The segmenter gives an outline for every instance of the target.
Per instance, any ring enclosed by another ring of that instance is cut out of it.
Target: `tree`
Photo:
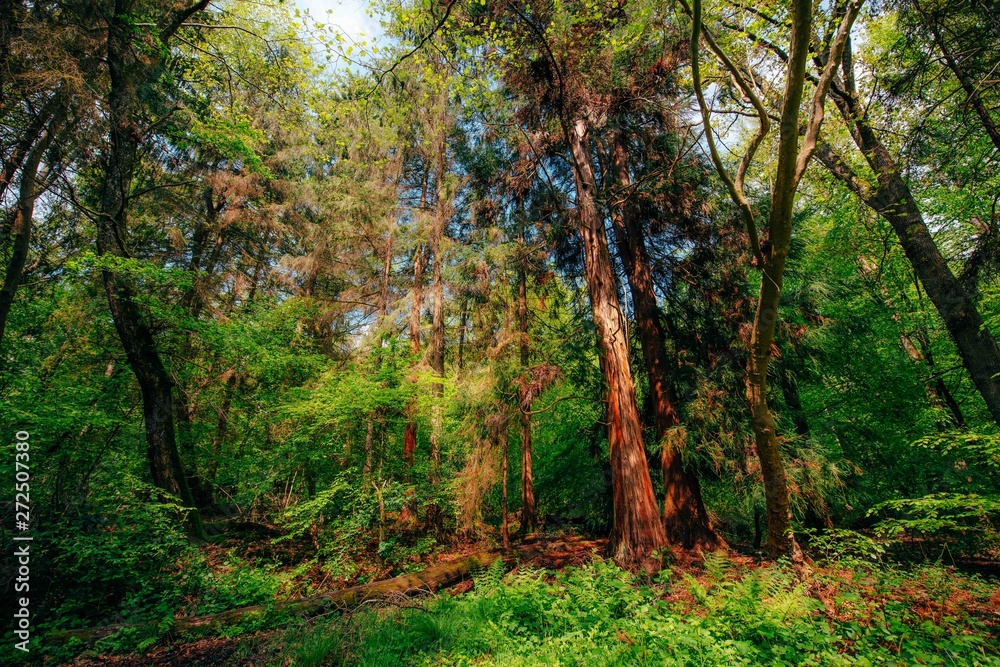
[[[994,336],[986,326],[973,298],[955,275],[933,238],[921,212],[921,207],[904,177],[903,170],[881,138],[858,91],[849,40],[843,55],[844,77],[832,89],[832,97],[853,142],[860,152],[874,179],[865,176],[840,155],[830,142],[822,143],[815,155],[828,171],[870,208],[889,222],[924,289],[937,310],[957,347],[963,363],[995,421],[1000,425],[1000,349]]]
[[[608,433],[614,514],[611,536],[612,551],[617,562],[633,566],[648,563],[652,553],[666,545],[666,536],[655,500],[646,460],[629,356],[626,321],[619,300],[602,216],[597,200],[598,192],[591,146],[591,127],[602,121],[604,110],[595,91],[580,66],[598,45],[588,39],[605,26],[605,16],[575,5],[560,7],[541,3],[531,6],[527,15],[514,8],[502,8],[503,18],[522,30],[505,60],[507,85],[525,97],[524,114],[541,120],[548,108],[555,136],[566,145],[572,172],[576,227],[583,250],[585,279],[597,336],[600,365],[606,388]],[[560,30],[575,12],[588,30],[580,36]]]
[[[743,193],[744,178],[758,148],[769,132],[770,122],[768,112],[742,70],[734,64],[707,30],[702,29],[702,1],[693,0],[690,12],[692,19],[691,52],[693,80],[705,127],[705,137],[713,162],[731,197],[743,214],[754,257],[761,274],[761,283],[749,346],[746,387],[757,451],[764,480],[768,527],[768,545],[771,552],[801,559],[801,552],[791,532],[789,492],[774,419],[768,404],[767,377],[787,257],[792,235],[792,215],[796,190],[815,149],[824,114],[825,101],[848,41],[851,28],[862,3],[857,0],[848,3],[841,18],[831,17],[836,30],[827,30],[829,59],[816,83],[801,147],[799,143],[801,105],[806,79],[806,71],[813,31],[813,6],[811,0],[794,0],[790,20],[790,41],[784,65],[784,91],[780,102],[779,132],[765,241],[759,243],[753,209]],[[702,89],[699,58],[702,35],[742,93],[750,100],[759,121],[759,129],[740,161],[735,178],[730,176],[716,147],[710,109]]]
[[[133,0],[118,0],[108,10],[106,22],[109,87],[103,102],[107,115],[108,131],[106,147],[100,163],[96,218],[98,255],[106,260],[102,274],[110,311],[121,342],[142,394],[148,458],[154,484],[179,498],[188,507],[191,530],[198,537],[204,536],[204,529],[182,466],[176,442],[172,388],[173,384],[161,357],[151,328],[139,304],[138,291],[125,269],[125,261],[132,255],[128,245],[128,218],[134,176],[138,165],[140,146],[147,129],[143,127],[144,110],[140,90],[155,84],[162,71],[163,56],[156,51],[142,47],[143,40],[150,38],[161,45],[167,46],[186,20],[207,8],[208,2],[204,0],[156,14],[156,21],[146,26],[135,26],[130,15],[140,8]]]
[[[38,178],[40,168],[43,158],[58,135],[65,121],[66,109],[57,107],[48,121],[48,126],[27,152],[21,165],[19,189],[15,205],[13,228],[13,245],[11,255],[8,261],[0,293],[0,346],[2,343],[7,321],[17,288],[22,276],[27,258],[32,234],[32,222],[36,201],[46,187],[46,182]],[[59,170],[49,170],[48,177],[49,184],[54,179]]]
[[[615,183],[614,196],[618,203],[612,209],[612,222],[618,253],[624,266],[632,299],[636,328],[647,370],[661,456],[660,461],[664,484],[663,518],[669,540],[686,548],[713,549],[723,544],[713,529],[703,502],[697,476],[684,466],[680,448],[683,432],[675,405],[677,401],[670,383],[670,373],[666,356],[666,339],[656,298],[649,258],[638,208],[636,204],[629,161],[629,146],[623,130],[612,131],[610,138],[611,168]]]

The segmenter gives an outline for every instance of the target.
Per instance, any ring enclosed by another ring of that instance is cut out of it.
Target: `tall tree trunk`
[[[630,194],[632,186],[625,138],[619,131],[612,134],[612,167],[618,191],[612,218],[618,253],[624,265],[632,298],[637,331],[647,369],[655,416],[657,436],[661,450],[661,465],[665,490],[663,516],[668,540],[687,549],[713,549],[724,545],[712,527],[703,502],[697,475],[684,467],[680,448],[683,438],[678,414],[674,406],[675,400],[669,380],[669,368],[666,356],[666,339],[655,294],[650,261],[646,246],[639,212]]]
[[[953,273],[933,240],[914,197],[902,176],[900,169],[867,120],[853,90],[836,91],[833,99],[851,130],[851,136],[876,176],[878,184],[871,186],[862,179],[825,144],[817,150],[817,156],[832,174],[840,180],[867,205],[889,222],[926,293],[936,308],[958,349],[961,358],[996,424],[1000,423],[1000,350],[992,333],[987,329],[975,303]]]
[[[768,534],[768,548],[772,555],[791,555],[796,558],[801,556],[791,531],[790,499],[785,470],[779,451],[779,443],[774,419],[767,401],[767,374],[783,278],[783,271],[788,249],[787,243],[779,247],[775,244],[765,262],[748,358],[746,387],[757,452],[764,481]]]
[[[791,530],[789,492],[773,416],[767,401],[767,371],[770,360],[786,261],[791,240],[794,199],[799,183],[814,152],[824,116],[826,96],[848,45],[851,28],[864,0],[851,0],[837,12],[840,24],[835,33],[828,33],[828,60],[816,82],[807,122],[800,126],[802,100],[813,29],[813,0],[794,0],[791,4],[789,49],[782,56],[785,63],[785,79],[779,123],[779,132],[765,241],[760,243],[753,211],[743,192],[744,177],[757,149],[769,131],[771,120],[755,88],[706,31],[704,37],[740,90],[752,104],[759,121],[759,129],[741,160],[734,180],[730,175],[717,150],[711,122],[711,108],[705,101],[700,77],[699,48],[702,37],[701,0],[692,0],[692,30],[690,42],[693,80],[705,128],[705,141],[716,169],[742,213],[754,258],[761,273],[761,284],[748,349],[746,388],[757,452],[761,467],[767,507],[768,547],[772,555],[786,555],[799,562],[803,558]]]
[[[533,483],[532,429],[529,405],[522,399],[519,408],[521,454],[521,519],[520,531],[523,534],[529,534],[537,530],[537,519]],[[519,260],[517,272],[518,289],[517,302],[517,310],[519,337],[519,351],[521,372],[526,375],[529,371],[530,351],[528,331],[527,281],[525,265],[528,259],[523,255]],[[523,229],[519,239],[522,253],[526,252]]]
[[[409,318],[409,338],[411,354],[416,357],[421,353],[421,316],[423,293],[425,262],[425,246],[419,242],[414,252],[412,300]],[[417,441],[416,404],[415,400],[410,402],[406,410],[408,418],[404,430],[404,440],[403,457],[405,465],[409,467],[413,465]],[[423,219],[427,206],[429,172],[426,169],[423,175],[418,215],[418,219]]]
[[[43,157],[61,127],[63,114],[57,112],[44,135],[35,142],[24,161],[21,172],[21,178],[13,225],[13,246],[0,291],[0,347],[2,344],[7,321],[17,288],[22,276],[29,249],[32,231],[32,220],[36,201],[41,191],[41,185],[38,181],[38,171]]]
[[[502,438],[498,441],[502,444],[502,513],[501,522],[502,544],[504,549],[509,549],[509,522],[508,499],[508,480],[509,458],[509,442]]]
[[[151,65],[136,62],[132,56],[135,46],[130,3],[120,1],[108,21],[107,51],[106,60],[111,84],[105,106],[109,117],[108,145],[102,162],[103,172],[99,189],[99,214],[97,218],[97,250],[100,257],[128,258],[129,254],[125,241],[127,231],[128,199],[138,158],[138,147],[142,132],[135,122],[139,114],[138,88]],[[154,485],[178,497],[188,510],[188,525],[193,535],[204,539],[204,528],[186,479],[176,443],[173,418],[172,382],[159,354],[151,328],[146,322],[136,298],[136,288],[125,274],[106,268],[102,274],[112,319],[142,395],[148,460]]]
[[[429,238],[430,251],[433,257],[432,280],[432,328],[430,362],[431,368],[436,378],[444,378],[444,361],[445,332],[444,327],[444,285],[443,278],[444,250],[443,246],[445,226],[450,213],[450,195],[447,184],[447,172],[448,166],[446,141],[443,132],[439,140],[436,173],[437,191],[435,212]],[[444,392],[444,384],[437,380],[432,387],[436,400],[433,408],[430,456],[432,484],[437,484],[440,464],[440,441],[442,434],[442,400]]]
[[[652,566],[651,553],[664,547],[667,542],[653,490],[643,444],[641,427],[629,362],[629,354],[624,317],[620,307],[602,217],[595,206],[596,184],[587,142],[588,123],[582,118],[565,127],[565,135],[572,153],[575,182],[579,230],[585,254],[585,270],[590,302],[597,331],[601,370],[607,387],[607,417],[612,479],[613,513],[611,544],[615,561],[625,566]]]
[[[799,126],[806,67],[812,30],[812,0],[793,0],[791,39],[779,129],[777,160],[768,219],[769,239],[761,248],[761,282],[749,347],[746,382],[746,390],[764,485],[768,532],[768,549],[772,555],[787,555],[798,561],[803,558],[791,528],[790,496],[774,419],[767,401],[767,375],[777,320],[785,266],[791,240],[791,221],[795,195],[801,174],[799,167]],[[809,121],[812,128],[814,117]]]

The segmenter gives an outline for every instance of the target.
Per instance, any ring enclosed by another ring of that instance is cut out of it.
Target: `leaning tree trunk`
[[[602,218],[597,209],[595,198],[596,184],[587,144],[588,125],[584,119],[578,119],[564,131],[572,153],[576,191],[579,230],[585,254],[585,270],[589,296],[597,333],[601,367],[607,390],[607,417],[612,479],[613,517],[611,544],[615,561],[627,567],[651,565],[651,553],[666,546],[666,536],[659,514],[645,455],[641,427],[629,362],[629,354],[624,317],[620,307]]]
[[[171,630],[173,635],[196,636],[216,633],[251,617],[264,615],[271,610],[291,615],[308,616],[328,614],[333,610],[347,610],[365,602],[384,598],[394,603],[404,600],[406,596],[430,592],[453,585],[488,567],[502,557],[513,563],[518,553],[491,551],[478,553],[428,567],[422,571],[300,599],[271,602],[267,604],[238,608],[205,616],[173,619]],[[54,644],[62,644],[72,639],[87,646],[128,626],[115,625],[92,628],[60,631],[48,636]],[[143,631],[156,632],[155,624],[137,626]],[[525,555],[532,553],[527,549],[522,549]]]
[[[189,529],[195,536],[204,537],[204,528],[186,479],[176,443],[173,418],[172,382],[162,362],[151,329],[145,320],[137,299],[136,288],[125,274],[115,269],[103,268],[102,275],[111,314],[118,335],[141,392],[147,444],[147,455],[153,484],[179,498],[188,510]],[[102,258],[124,259],[129,256],[126,245],[128,197],[138,159],[138,147],[142,131],[136,124],[139,103],[137,92],[149,65],[137,62],[132,55],[136,41],[128,11],[123,10],[108,18],[107,57],[110,87],[105,107],[109,116],[109,135],[99,190],[100,206],[97,222],[97,253]]]
[[[926,23],[934,40],[940,51],[945,63],[959,82],[966,95],[966,102],[974,110],[995,147],[1000,151],[1000,130],[994,120],[989,109],[979,93],[985,82],[974,81],[970,75],[961,65],[959,61],[959,56],[948,44],[935,17],[931,16],[920,7],[918,2],[914,2],[915,7]]]
[[[20,279],[21,280],[29,249],[32,230],[32,220],[36,201],[41,189],[37,176],[41,161],[61,126],[63,113],[58,112],[53,117],[45,133],[32,147],[25,158],[21,172],[21,178],[13,225],[13,246],[0,291],[0,347],[2,344],[6,325]]]
[[[34,116],[23,131],[19,140],[4,161],[3,166],[0,170],[0,202],[2,200],[17,171],[23,164],[32,148],[43,136],[46,129],[58,115],[65,113],[66,98],[62,93],[57,91]]]
[[[817,156],[830,172],[861,198],[863,202],[889,222],[925,291],[937,310],[956,345],[963,363],[996,423],[1000,425],[1000,350],[992,333],[987,329],[974,301],[951,270],[931,236],[915,198],[903,178],[900,169],[865,117],[852,90],[837,91],[834,101],[851,130],[852,137],[876,176],[877,185],[869,186],[825,144],[817,150]]]
[[[651,395],[655,413],[657,435],[661,448],[661,462],[664,484],[663,518],[668,540],[687,549],[714,549],[725,544],[713,529],[704,505],[697,476],[683,465],[678,428],[680,423],[669,378],[669,370],[666,354],[666,339],[655,294],[650,262],[638,209],[628,194],[632,188],[625,140],[619,131],[612,135],[612,166],[620,200],[613,209],[612,220],[618,251],[624,265],[632,298],[637,331],[648,372]]]

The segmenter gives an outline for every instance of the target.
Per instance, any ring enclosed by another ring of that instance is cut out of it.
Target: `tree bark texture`
[[[612,221],[618,252],[624,266],[633,304],[636,330],[646,364],[660,450],[664,487],[663,520],[669,541],[686,549],[714,549],[724,544],[712,527],[703,502],[697,475],[684,467],[680,447],[683,436],[679,429],[680,421],[675,405],[676,401],[669,380],[669,366],[666,354],[666,339],[656,298],[649,255],[646,247],[640,213],[631,196],[632,185],[625,137],[619,131],[612,135],[612,168],[616,183],[616,204],[612,212]]]
[[[626,567],[649,566],[652,552],[666,546],[666,537],[653,491],[642,438],[642,432],[631,373],[625,321],[619,302],[608,249],[604,223],[596,205],[596,183],[587,143],[588,123],[582,117],[566,127],[566,137],[572,153],[575,180],[579,231],[585,253],[585,268],[589,297],[597,332],[601,369],[606,384],[608,434],[611,463],[613,510],[611,544],[614,560]]]

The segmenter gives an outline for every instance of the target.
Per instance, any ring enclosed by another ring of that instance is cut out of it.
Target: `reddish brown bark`
[[[584,249],[586,281],[597,334],[601,368],[607,391],[607,416],[613,499],[613,517],[611,544],[614,560],[626,567],[653,567],[652,553],[666,545],[666,535],[660,518],[647,464],[631,372],[625,322],[619,302],[602,218],[595,205],[596,183],[587,144],[588,125],[586,119],[580,118],[566,128],[565,134],[573,157],[579,231]]]
[[[632,189],[626,142],[620,131],[612,135],[612,166],[617,188],[615,205],[612,212],[612,220],[618,251],[625,269],[632,298],[637,332],[647,369],[659,443],[661,448],[661,463],[664,485],[663,519],[668,539],[686,549],[713,549],[724,545],[712,526],[703,502],[697,475],[685,468],[679,446],[683,438],[678,428],[680,422],[669,380],[669,367],[666,355],[666,339],[655,294],[650,262],[639,212],[630,194]]]

